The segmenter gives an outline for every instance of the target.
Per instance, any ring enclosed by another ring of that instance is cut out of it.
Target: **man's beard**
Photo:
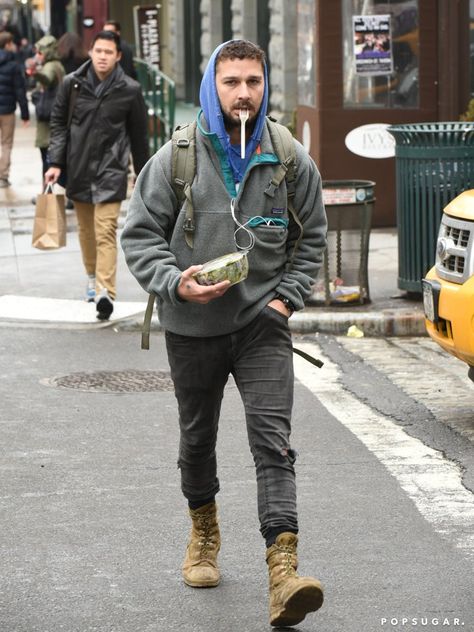
[[[222,111],[223,115],[223,119],[225,127],[228,131],[235,128],[240,128],[241,124],[240,119],[235,119],[230,117],[226,112]],[[249,118],[246,124],[246,128],[253,130],[257,116],[252,117],[254,118]],[[248,108],[243,108],[241,109],[245,110]]]

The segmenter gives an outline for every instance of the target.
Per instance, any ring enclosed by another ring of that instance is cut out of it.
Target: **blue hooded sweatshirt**
[[[245,159],[240,158],[240,145],[232,145],[228,134],[225,128],[224,120],[216,87],[215,76],[216,57],[221,49],[235,39],[221,44],[215,49],[210,58],[203,76],[200,89],[200,100],[202,111],[208,125],[209,134],[215,136],[222,146],[231,168],[235,183],[241,182],[252,156],[261,140],[268,104],[268,88],[267,67],[264,63],[264,93],[261,106],[254,127],[252,135],[246,145]]]

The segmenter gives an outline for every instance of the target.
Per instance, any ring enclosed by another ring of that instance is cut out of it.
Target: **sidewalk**
[[[30,245],[34,214],[33,197],[41,191],[41,162],[39,150],[34,147],[35,123],[33,114],[30,127],[25,129],[17,120],[10,178],[12,187],[0,190],[0,322],[15,323],[19,325],[98,328],[111,326],[125,330],[139,330],[148,296],[139,286],[126,267],[123,255],[119,250],[117,285],[118,296],[112,320],[105,323],[95,320],[95,305],[83,302],[85,279],[77,236],[74,211],[67,212],[68,234],[67,246],[60,250],[48,252],[36,250]],[[317,332],[345,335],[350,325],[355,325],[367,335],[425,335],[422,305],[420,301],[408,300],[397,287],[398,250],[396,229],[372,229],[369,256],[369,283],[371,303],[360,305],[322,307],[313,305],[294,315],[290,321],[293,331],[303,333]],[[192,120],[196,109],[181,105],[177,111],[176,124]],[[120,226],[123,226],[128,202],[122,204]],[[155,317],[151,328],[159,330],[159,324]]]

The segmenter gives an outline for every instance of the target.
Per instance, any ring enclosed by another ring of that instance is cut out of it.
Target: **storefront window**
[[[297,4],[298,26],[298,104],[312,107],[316,107],[315,80],[315,60],[314,41],[315,19],[315,2],[318,0],[298,0]]]
[[[418,108],[419,92],[418,74],[419,54],[418,0],[342,0],[343,14],[343,52],[344,108]]]

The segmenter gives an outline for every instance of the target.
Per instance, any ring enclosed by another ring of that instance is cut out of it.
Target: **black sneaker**
[[[96,306],[97,312],[96,317],[100,320],[108,320],[113,311],[113,301],[110,297],[106,289],[102,289],[96,297]]]

